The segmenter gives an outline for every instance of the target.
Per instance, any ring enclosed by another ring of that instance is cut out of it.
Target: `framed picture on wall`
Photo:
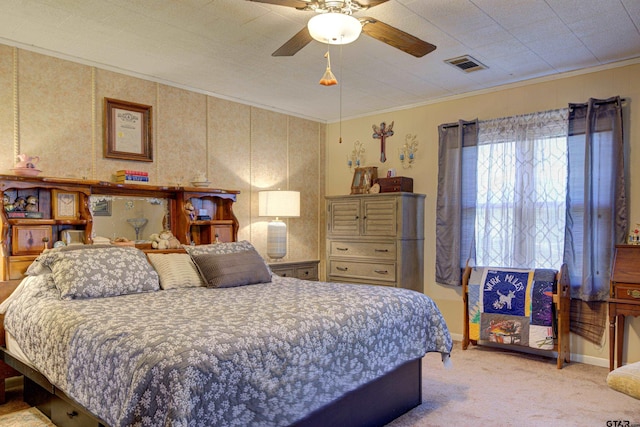
[[[78,192],[69,192],[52,189],[52,204],[53,218],[59,220],[75,220],[79,218]]]
[[[111,158],[152,162],[152,134],[151,130],[152,118],[152,107],[150,106],[107,98],[104,98],[104,154],[105,158]]]

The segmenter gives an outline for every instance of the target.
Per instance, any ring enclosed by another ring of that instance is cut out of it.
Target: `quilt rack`
[[[559,270],[521,269],[496,267],[466,266],[462,279],[464,311],[462,349],[466,350],[470,343],[476,345],[485,343],[502,348],[530,353],[547,355],[552,354],[557,356],[557,369],[561,369],[564,363],[570,363],[570,334],[569,330],[570,302],[570,290],[567,267],[564,263]]]

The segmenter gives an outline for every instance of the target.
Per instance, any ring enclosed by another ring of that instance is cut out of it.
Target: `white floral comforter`
[[[98,299],[62,301],[48,274],[31,278],[7,309],[5,323],[32,363],[55,385],[111,426],[284,426],[292,423],[340,396],[410,360],[422,357],[427,352],[450,353],[452,342],[445,323],[436,305],[426,296],[416,292],[385,287],[309,282],[275,276],[272,283],[222,289],[195,288],[177,289]]]

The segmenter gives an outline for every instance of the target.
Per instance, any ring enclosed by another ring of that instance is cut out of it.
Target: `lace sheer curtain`
[[[528,268],[559,268],[562,262],[565,222],[567,167],[567,125],[568,109],[563,109],[484,121],[480,122],[478,137],[476,217],[476,264]]]

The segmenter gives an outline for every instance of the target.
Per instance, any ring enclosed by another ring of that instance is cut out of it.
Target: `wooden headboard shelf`
[[[166,225],[183,244],[204,244],[214,242],[217,236],[220,241],[237,241],[238,221],[233,212],[233,206],[240,191],[211,188],[149,185],[145,184],[125,184],[96,180],[84,180],[50,177],[29,177],[10,175],[0,175],[0,190],[6,208],[0,210],[0,280],[21,279],[27,267],[45,247],[52,247],[53,242],[61,239],[60,233],[65,230],[80,230],[84,232],[84,243],[92,244],[93,219],[89,204],[89,196],[94,195],[148,197],[167,199],[170,219]],[[206,210],[210,220],[195,220],[187,206]],[[23,203],[30,195],[38,199],[35,206],[16,208],[14,204]],[[147,249],[143,243],[140,249]]]

